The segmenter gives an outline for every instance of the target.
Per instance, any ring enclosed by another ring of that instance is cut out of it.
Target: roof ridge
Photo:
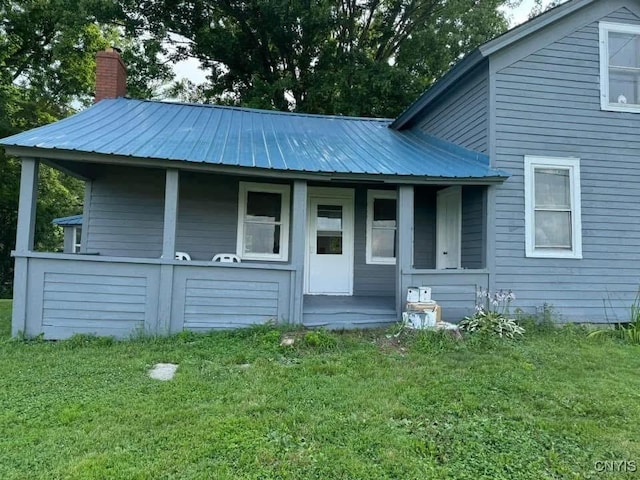
[[[231,110],[268,115],[299,116],[303,117],[320,118],[341,120],[362,121],[367,121],[385,123],[391,123],[393,118],[362,117],[356,116],[319,114],[299,112],[286,112],[275,110],[258,109],[254,108],[228,105],[207,104],[191,102],[184,102],[160,100],[141,99],[137,99],[126,97],[121,97],[116,99],[104,99],[107,101],[133,101],[143,103],[153,103],[171,106],[184,106]]]

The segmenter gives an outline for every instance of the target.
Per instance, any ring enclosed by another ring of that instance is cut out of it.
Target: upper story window
[[[367,224],[366,253],[366,260],[367,264],[395,264],[396,260],[396,236],[397,222],[396,220],[397,196],[395,191],[385,190],[368,190]]]
[[[600,67],[601,101],[602,109],[607,110],[630,112],[640,112],[640,25],[629,25],[600,22]]]
[[[289,185],[240,182],[239,191],[237,253],[242,259],[263,260],[277,260],[286,261],[288,257],[290,191]]]
[[[582,258],[580,178],[580,160],[576,158],[558,158],[525,156],[525,221],[526,257],[567,258]]]

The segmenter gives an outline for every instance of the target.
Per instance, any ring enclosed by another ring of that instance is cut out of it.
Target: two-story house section
[[[487,188],[486,262],[493,289],[512,289],[518,295],[518,306],[531,312],[547,303],[569,321],[627,321],[629,309],[640,287],[640,17],[640,0],[572,0],[487,43],[471,53],[403,113],[392,125],[398,129],[419,129],[490,155],[491,167],[507,170],[511,176],[505,183]]]

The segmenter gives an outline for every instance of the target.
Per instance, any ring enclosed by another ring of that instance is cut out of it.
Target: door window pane
[[[331,254],[338,255],[342,254],[342,245],[343,215],[342,206],[338,205],[318,205],[317,209],[316,232],[316,254]]]
[[[317,237],[317,254],[324,255],[330,254],[335,255],[342,255],[342,238],[341,234],[336,234],[331,236],[327,235],[320,235],[320,233]]]

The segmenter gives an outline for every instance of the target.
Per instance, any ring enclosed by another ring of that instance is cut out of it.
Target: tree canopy
[[[95,53],[113,44],[122,45],[126,48],[125,59],[129,64],[129,95],[147,97],[152,95],[154,82],[170,79],[170,69],[158,61],[157,54],[162,47],[154,38],[143,41],[131,36],[127,37],[126,23],[120,9],[113,2],[105,0],[28,0],[14,1],[0,0],[0,138],[61,119],[92,100],[95,81]],[[53,218],[80,212],[82,207],[83,183],[43,165],[40,175],[36,230],[36,248],[50,250],[59,247],[61,232],[50,223]],[[0,149],[0,279],[0,296],[7,293],[12,280],[10,252],[15,243],[20,170],[18,160],[5,155],[4,150]]]
[[[174,58],[194,57],[199,59],[208,75],[208,82],[200,87],[187,89],[186,98],[240,104],[253,107],[315,113],[394,117],[405,108],[424,90],[466,53],[485,41],[506,30],[507,22],[503,7],[518,5],[521,0],[184,0],[142,0],[129,4],[125,11],[156,36],[165,38],[175,46]]]
[[[208,81],[200,86],[184,81],[168,94],[183,99],[314,113],[386,117],[394,117],[467,52],[508,28],[503,8],[520,4],[519,0],[95,0],[0,0],[0,138],[57,120],[92,102],[96,52],[110,45],[121,46],[128,69],[128,96],[146,98],[158,96],[158,86],[173,78],[169,63],[190,57],[198,59],[208,74]],[[36,248],[53,249],[59,244],[60,233],[51,225],[52,218],[80,212],[82,200],[82,184],[45,166],[41,172],[37,220]],[[10,251],[14,247],[19,177],[19,163],[0,150],[0,293],[12,282]]]

